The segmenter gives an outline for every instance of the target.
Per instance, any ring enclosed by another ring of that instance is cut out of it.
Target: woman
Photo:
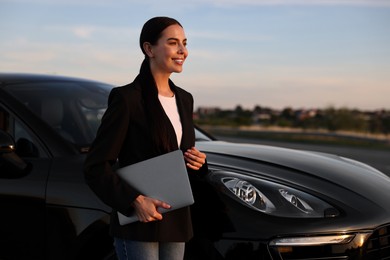
[[[139,74],[131,84],[115,88],[111,91],[108,102],[108,107],[102,119],[101,125],[85,162],[85,176],[88,184],[91,188],[105,203],[113,208],[111,219],[111,234],[114,238],[116,250],[119,259],[183,259],[184,253],[184,244],[192,237],[193,233],[189,208],[187,207],[171,211],[163,215],[158,212],[158,207],[165,208],[171,207],[166,202],[145,196],[119,179],[111,167],[116,161],[121,167],[151,158],[180,148],[183,152],[189,175],[207,172],[206,155],[194,147],[195,142],[194,129],[192,118],[193,108],[193,99],[191,94],[176,86],[169,78],[172,72],[180,73],[188,54],[186,46],[187,40],[183,29],[180,23],[174,19],[167,17],[155,17],[146,22],[142,29],[140,37],[140,47],[145,56]],[[117,211],[127,216],[135,212],[140,221],[122,226],[118,222]]]

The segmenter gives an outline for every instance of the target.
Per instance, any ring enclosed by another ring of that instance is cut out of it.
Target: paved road
[[[266,145],[270,145],[289,148],[323,152],[335,154],[345,157],[357,160],[365,163],[381,171],[390,177],[390,151],[359,148],[352,148],[343,146],[325,145],[306,144],[294,143],[272,141],[268,141],[264,140],[229,137],[216,136],[220,140],[242,143],[262,144]]]

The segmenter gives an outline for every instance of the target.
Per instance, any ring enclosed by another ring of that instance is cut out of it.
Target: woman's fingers
[[[187,166],[192,169],[197,170],[203,166],[203,165],[206,161],[206,154],[203,153],[194,147],[191,147],[193,148],[187,150],[184,154],[185,155],[184,157],[187,162]]]
[[[167,209],[171,208],[172,207],[168,204],[162,201],[141,195],[136,198],[136,199],[133,204],[134,208],[135,208],[138,219],[142,222],[149,222],[158,220],[162,220],[162,214],[158,212],[157,208],[159,207]]]
[[[169,204],[159,200],[156,200],[155,198],[154,203],[156,208],[161,207],[161,208],[170,209],[171,207]]]

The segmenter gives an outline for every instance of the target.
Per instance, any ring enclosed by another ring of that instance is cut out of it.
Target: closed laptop
[[[131,186],[138,190],[142,195],[163,201],[171,205],[170,209],[159,208],[159,212],[162,213],[188,206],[194,203],[191,187],[189,182],[188,175],[185,164],[183,154],[181,150],[176,150],[153,158],[118,169],[117,174]],[[119,223],[123,225],[137,221],[139,220],[136,215],[128,217],[118,212]]]

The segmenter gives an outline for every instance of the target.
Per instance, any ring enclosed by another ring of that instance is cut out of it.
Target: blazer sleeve
[[[134,208],[130,205],[140,193],[121,180],[112,168],[116,162],[127,134],[129,123],[130,111],[128,103],[120,92],[118,88],[113,88],[109,96],[108,103],[108,107],[103,117],[95,139],[91,146],[90,150],[87,155],[84,165],[84,175],[88,185],[103,202],[112,208],[126,215],[130,214]]]

